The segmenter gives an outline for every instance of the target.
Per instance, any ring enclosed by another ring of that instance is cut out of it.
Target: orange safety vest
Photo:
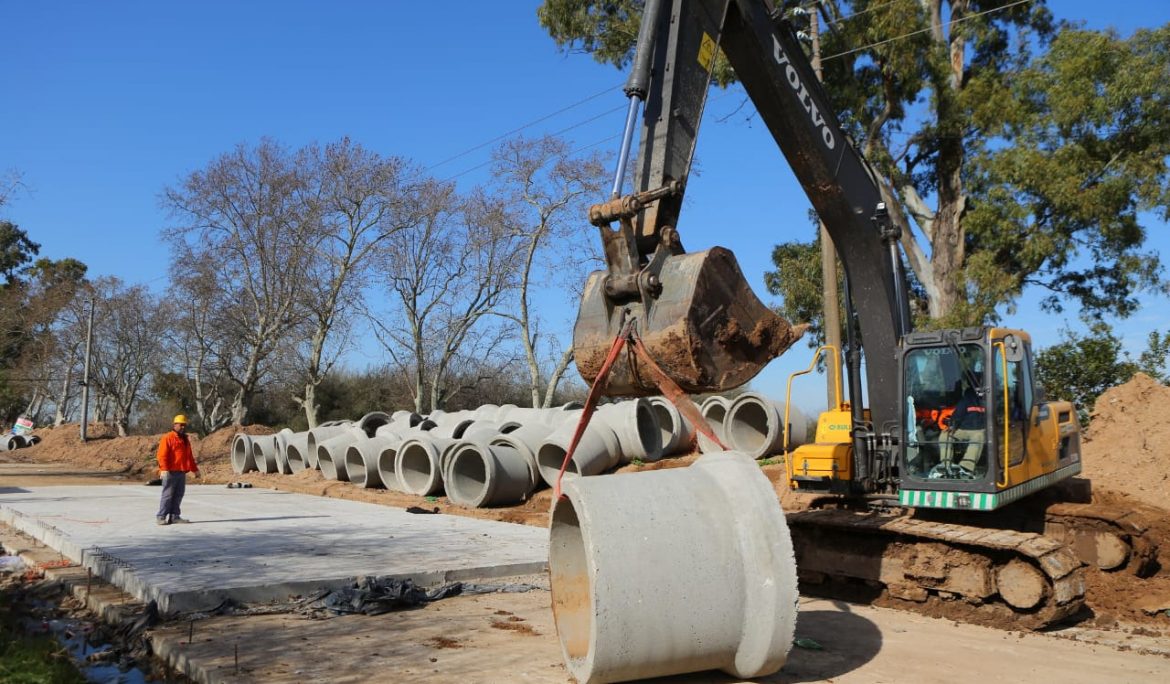
[[[179,434],[172,430],[162,437],[158,448],[157,457],[160,471],[191,472],[198,472],[198,467],[194,459],[190,442],[187,436]]]

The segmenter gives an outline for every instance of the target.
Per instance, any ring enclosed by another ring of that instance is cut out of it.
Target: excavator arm
[[[899,394],[897,345],[910,326],[896,233],[890,226],[875,176],[842,129],[791,27],[767,0],[648,0],[628,94],[646,98],[632,195],[619,196],[620,176],[615,182],[615,198],[592,209],[590,220],[601,228],[610,270],[591,275],[573,339],[579,367],[586,379],[595,376],[598,347],[605,348],[620,320],[641,316],[642,334],[650,351],[670,362],[684,350],[710,367],[708,373],[681,378],[684,389],[699,392],[729,389],[717,381],[745,382],[784,348],[775,343],[729,359],[719,331],[781,330],[744,281],[731,253],[719,248],[696,254],[684,254],[676,229],[716,54],[721,48],[829,232],[846,272],[847,290],[866,355],[868,393],[875,425],[895,425]],[[648,392],[633,363],[618,370],[617,394]],[[769,211],[766,197],[733,197],[734,202],[753,201]],[[703,316],[718,318],[720,328],[702,330]],[[668,374],[679,381],[678,365],[665,364]],[[638,83],[638,69],[648,67],[648,77]],[[694,283],[713,278],[718,284]]]

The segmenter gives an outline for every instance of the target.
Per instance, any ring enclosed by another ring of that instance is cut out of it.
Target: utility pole
[[[836,360],[839,364],[841,351],[841,326],[839,302],[837,260],[835,247],[823,222],[819,222],[822,265],[822,289],[825,342],[836,350]],[[810,10],[811,63],[818,81],[823,81],[820,50],[818,0]],[[835,382],[835,375],[831,365],[826,374],[827,384],[827,407],[831,409],[836,408],[835,403],[838,394]]]
[[[93,297],[89,301],[90,307],[87,330],[82,385],[80,438],[84,444],[87,440],[88,414],[89,404],[89,375],[95,303]]]

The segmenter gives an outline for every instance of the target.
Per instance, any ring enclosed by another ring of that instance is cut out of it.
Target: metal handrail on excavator
[[[997,477],[997,487],[1006,488],[1009,484],[1010,451],[1009,447],[1010,435],[1010,416],[1008,398],[1008,374],[1006,347],[1004,341],[993,342],[993,348],[998,347],[1000,351],[1002,387],[1003,395],[1004,428],[1003,443],[1003,479],[1001,483]]]
[[[811,363],[807,369],[790,374],[787,381],[785,401],[783,452],[789,481],[793,479],[792,465],[790,456],[790,427],[791,388],[795,377],[811,373],[816,367],[822,353],[831,351],[833,362],[833,387],[835,391],[837,409],[841,410],[844,405],[841,398],[842,388],[840,351],[835,345],[823,345],[817,349]]]

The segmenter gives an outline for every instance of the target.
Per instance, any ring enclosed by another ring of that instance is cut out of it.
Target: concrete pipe
[[[650,462],[660,460],[662,453],[661,437],[655,415],[648,400],[641,398],[631,400],[599,407],[593,417],[593,421],[602,420],[607,422],[618,438],[621,452],[621,462],[628,463],[635,459]]]
[[[404,435],[384,433],[377,436],[372,440],[378,443],[372,446],[377,449],[376,466],[380,480],[385,488],[392,491],[405,491],[397,475],[396,466],[398,450],[405,440],[423,434],[416,430],[408,430]]]
[[[738,678],[754,678],[777,672],[785,662],[793,640],[798,600],[795,558],[786,522],[773,488],[753,459],[736,451],[705,454],[689,467],[627,474],[604,478],[579,478],[563,483],[565,498],[555,503],[550,528],[550,578],[555,622],[567,670],[579,683],[614,682],[718,669]],[[631,580],[654,575],[654,581]]]
[[[379,466],[379,460],[382,452],[387,448],[394,447],[401,443],[402,439],[396,435],[387,435],[383,434],[351,445],[345,451],[345,465],[349,481],[364,488],[380,488],[385,486]]]
[[[367,436],[372,438],[375,434],[376,430],[382,426],[390,423],[392,419],[389,414],[379,411],[376,411],[365,414],[358,422],[358,426]]]
[[[582,436],[565,473],[565,480],[575,477],[597,475],[617,465],[621,458],[620,444],[617,436],[607,422],[595,414]],[[537,462],[541,477],[550,486],[554,486],[576,428],[576,422],[567,422],[558,427],[546,437],[537,452]]]
[[[545,439],[554,429],[551,425],[539,423],[530,423],[514,431],[498,435],[489,441],[489,445],[496,449],[512,449],[525,459],[528,464],[533,481],[533,487],[539,486],[543,481],[537,462],[537,454]]]
[[[658,423],[662,442],[662,450],[663,456],[688,453],[693,449],[695,432],[694,427],[680,412],[674,403],[664,397],[650,397],[649,401]]]
[[[455,440],[425,436],[416,436],[403,441],[397,451],[394,468],[399,483],[403,491],[421,496],[429,496],[437,493],[443,489],[441,466],[441,452],[452,444]]]
[[[273,436],[275,441],[276,449],[277,472],[283,474],[291,474],[292,471],[287,459],[287,447],[289,438],[294,434],[291,429],[285,428],[278,432]]]
[[[348,481],[348,472],[345,465],[345,457],[346,451],[351,445],[370,440],[361,429],[355,426],[349,426],[344,431],[329,438],[319,443],[317,447],[317,454],[318,466],[325,478],[342,481]]]
[[[334,421],[327,424],[323,424],[308,431],[306,449],[302,454],[307,469],[315,469],[319,468],[318,459],[318,444],[334,436],[345,432],[351,424],[347,422],[340,422]]]
[[[307,468],[305,453],[307,449],[308,438],[309,434],[306,430],[305,432],[296,432],[289,436],[285,448],[285,460],[291,473],[295,474],[304,470]]]
[[[253,456],[256,468],[260,473],[274,473],[278,472],[277,456],[277,444],[274,436],[271,435],[255,436],[252,441]]]
[[[8,435],[5,441],[7,450],[12,451],[26,447],[27,443],[24,437],[20,435]]]
[[[711,430],[723,445],[727,447],[727,440],[724,430],[724,423],[730,403],[725,397],[716,395],[707,398],[700,406],[700,412],[707,421]],[[725,450],[697,430],[697,444],[701,453],[708,453]]]
[[[231,457],[233,472],[237,474],[243,474],[257,469],[255,462],[253,450],[252,436],[242,433],[238,433],[233,439]]]
[[[776,402],[761,394],[754,392],[747,392],[735,398],[728,409],[724,423],[724,433],[729,443],[728,447],[745,453],[757,459],[781,452],[784,446],[784,425],[785,407],[782,402]],[[788,412],[791,434],[789,441],[790,448],[798,446],[806,442],[807,418],[804,413],[793,407]]]
[[[42,438],[38,435],[31,435],[27,440],[27,446],[34,446],[42,441]]]
[[[534,484],[528,462],[523,456],[513,449],[492,447],[487,442],[463,441],[455,448],[445,475],[445,491],[452,502],[464,507],[477,508],[490,506],[511,505],[524,501],[533,490]]]

